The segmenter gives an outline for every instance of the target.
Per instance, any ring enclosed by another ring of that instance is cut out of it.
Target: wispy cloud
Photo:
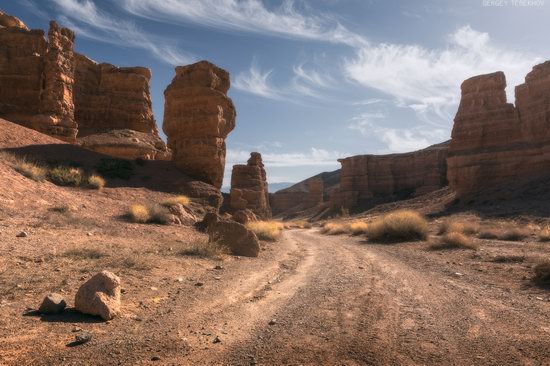
[[[128,47],[147,50],[157,58],[167,63],[174,65],[179,65],[191,63],[197,58],[193,55],[179,50],[174,42],[149,34],[143,30],[136,27],[134,23],[126,20],[117,18],[110,14],[98,8],[94,2],[90,0],[52,0],[58,13],[57,18],[65,25],[76,31],[77,35],[98,41],[118,45],[123,45]],[[26,1],[27,5],[31,5],[38,11],[43,11],[37,1]]]
[[[285,99],[285,92],[271,83],[270,77],[273,71],[273,70],[262,71],[254,60],[248,71],[240,73],[235,79],[233,86],[238,90],[270,99],[279,100]]]
[[[338,166],[337,160],[350,154],[336,151],[331,151],[319,148],[312,148],[306,152],[275,153],[273,152],[262,152],[263,161],[267,168],[274,167],[291,167],[314,166]],[[245,163],[250,156],[250,152],[248,151],[236,149],[228,149],[226,159],[228,166]]]
[[[500,47],[492,43],[488,34],[474,30],[469,26],[464,26],[446,38],[447,46],[441,49],[429,49],[416,45],[382,44],[372,46],[360,47],[357,51],[355,58],[344,60],[344,71],[348,78],[364,86],[381,91],[393,97],[399,106],[408,106],[417,112],[426,122],[449,123],[460,97],[460,85],[462,81],[474,75],[502,70],[506,73],[509,87],[513,86],[521,82],[524,76],[540,59],[524,52]]]
[[[332,16],[324,14],[306,14],[298,10],[293,0],[283,0],[278,7],[269,8],[260,0],[172,0],[168,1],[148,0],[120,0],[120,6],[132,14],[155,20],[170,22],[177,25],[188,24],[195,24],[216,29],[240,31],[292,39],[298,39],[313,40],[348,45],[356,47],[366,44],[366,40],[361,36],[349,30],[341,24]]]

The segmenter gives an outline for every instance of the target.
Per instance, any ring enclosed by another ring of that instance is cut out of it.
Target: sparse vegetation
[[[521,255],[499,255],[495,257],[491,260],[491,261],[495,263],[521,263],[525,261],[525,257]]]
[[[348,226],[346,223],[342,222],[328,222],[323,225],[321,229],[321,233],[327,235],[337,235],[344,234],[348,232]]]
[[[431,245],[430,249],[434,250],[447,249],[464,249],[477,250],[477,245],[467,236],[461,232],[456,231],[452,231],[447,233],[440,238],[439,242]]]
[[[246,226],[255,233],[260,240],[269,241],[276,241],[281,237],[284,226],[281,222],[275,221],[249,221]]]
[[[504,233],[500,238],[501,240],[510,241],[521,241],[525,239],[530,236],[530,234],[527,230],[519,228],[514,228],[504,232]]]
[[[478,232],[480,228],[476,224],[453,220],[445,220],[441,225],[438,232],[438,235],[442,235],[455,232],[460,233],[467,235],[472,235]]]
[[[366,233],[369,240],[379,242],[402,242],[424,240],[428,238],[428,223],[426,219],[416,211],[402,210],[387,214],[371,223],[368,227]]]
[[[1,156],[3,160],[7,161],[10,166],[19,173],[28,178],[39,182],[45,180],[47,172],[47,170],[45,167],[38,163],[30,160],[25,157],[20,157],[14,154],[3,152],[2,151]]]
[[[104,188],[106,182],[104,178],[98,175],[94,174],[93,174],[87,178],[87,186],[92,189],[100,190]]]
[[[350,231],[352,235],[356,236],[361,235],[366,233],[368,229],[368,223],[363,221],[356,221],[349,224],[349,231]]]
[[[77,187],[81,185],[85,180],[84,174],[80,168],[76,168],[67,166],[62,166],[61,165],[49,169],[47,175],[47,179],[53,183],[60,186],[66,186]]]
[[[70,212],[70,207],[67,205],[63,205],[61,206],[57,206],[49,208],[48,211],[60,213],[66,213]]]
[[[298,220],[294,221],[287,222],[284,224],[284,228],[287,229],[308,229],[312,227],[312,224],[309,222],[305,220]]]
[[[178,255],[185,256],[195,256],[203,258],[209,258],[218,259],[228,252],[227,248],[219,245],[220,244],[206,240],[201,242],[196,242],[188,247],[181,249],[178,253]]]
[[[126,217],[132,222],[137,223],[145,223],[168,224],[171,218],[170,213],[167,208],[156,204],[148,205],[136,204],[129,207],[126,213]]]
[[[182,195],[177,195],[179,196],[171,197],[167,199],[161,203],[162,205],[167,207],[175,205],[180,204],[184,206],[188,206],[191,202],[190,198],[186,196]]]
[[[550,286],[550,261],[546,261],[541,263],[540,263],[534,267],[534,274],[533,281],[537,284],[541,286]]]
[[[62,256],[75,259],[86,260],[96,260],[108,256],[107,254],[97,249],[79,248],[74,248],[76,249],[71,249],[64,252]]]
[[[486,229],[479,232],[478,237],[480,239],[498,239],[501,234],[498,229]]]
[[[100,163],[96,167],[97,172],[101,174],[104,177],[111,179],[122,179],[127,180],[131,178],[134,174],[134,168],[131,161],[121,159],[109,158],[101,159]]]

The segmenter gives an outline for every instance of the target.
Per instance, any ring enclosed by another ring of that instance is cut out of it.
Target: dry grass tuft
[[[47,174],[47,179],[53,183],[60,186],[66,186],[77,187],[81,185],[85,180],[84,174],[81,169],[72,167],[62,166],[58,166],[49,170]]]
[[[522,241],[530,236],[530,232],[524,229],[518,228],[512,228],[514,229],[507,230],[500,238],[501,240],[510,241]]]
[[[220,259],[223,255],[228,253],[228,249],[214,242],[210,242],[207,240],[201,242],[195,243],[190,246],[180,250],[177,255],[186,256],[194,256],[203,258],[207,258]]]
[[[346,234],[348,231],[348,226],[346,223],[342,222],[328,222],[323,225],[321,229],[321,233],[327,235],[335,235]]]
[[[98,175],[93,174],[87,178],[87,187],[94,189],[99,190],[103,189],[106,183],[105,179],[102,177]]]
[[[367,229],[367,236],[370,241],[394,243],[411,241],[426,240],[428,236],[428,222],[422,215],[415,211],[409,210],[401,210],[387,214],[371,223]]]
[[[348,225],[350,233],[355,236],[361,235],[366,233],[368,229],[368,223],[363,221],[355,221]]]
[[[453,220],[445,220],[441,225],[438,232],[438,235],[442,235],[455,232],[461,233],[467,235],[471,235],[476,233],[479,231],[479,227],[476,224]]]
[[[180,196],[171,197],[167,199],[161,203],[162,205],[167,207],[172,206],[179,204],[183,205],[184,206],[188,206],[191,202],[190,198],[186,196],[182,195],[178,195]]]
[[[1,155],[2,159],[6,160],[13,169],[24,176],[35,181],[40,182],[45,180],[47,173],[47,169],[41,165],[35,162],[31,161],[24,157],[19,157],[13,154],[4,152]]]
[[[126,215],[130,220],[131,221],[137,223],[148,223],[151,218],[149,211],[147,206],[139,204],[136,204],[129,207],[127,212]]]
[[[503,234],[497,229],[486,229],[479,232],[478,237],[480,239],[497,239]]]
[[[492,258],[491,262],[498,263],[521,263],[525,261],[525,256],[517,255],[499,255],[493,258]]]
[[[247,228],[253,231],[257,236],[260,240],[269,241],[276,241],[281,237],[284,227],[283,223],[276,221],[252,221],[247,223]]]
[[[441,237],[439,242],[434,244],[429,247],[433,250],[448,249],[464,249],[477,250],[478,247],[471,239],[461,232],[454,231],[448,233]]]
[[[534,267],[534,274],[533,281],[537,284],[541,286],[550,286],[550,261],[546,261],[539,264]]]
[[[550,240],[550,226],[549,228],[548,226],[544,228],[539,232],[538,237],[539,241],[544,242],[549,242]]]
[[[81,248],[74,248],[76,249],[71,249],[64,252],[62,256],[75,259],[86,260],[95,260],[103,258],[109,255],[97,249]]]
[[[287,229],[308,229],[312,228],[312,224],[309,222],[305,220],[295,220],[297,221],[292,221],[284,223],[284,228]]]

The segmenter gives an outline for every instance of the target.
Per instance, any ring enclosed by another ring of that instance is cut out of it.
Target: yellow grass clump
[[[151,216],[148,207],[144,205],[138,204],[136,204],[129,207],[127,213],[128,218],[133,222],[138,223],[147,223],[151,218]]]
[[[164,206],[171,206],[175,205],[180,204],[184,206],[188,206],[191,202],[190,198],[186,196],[182,195],[178,195],[180,196],[171,197],[162,202],[163,207]]]
[[[284,228],[287,229],[308,229],[312,227],[312,224],[309,222],[305,220],[298,220],[294,221],[287,222],[284,224]]]
[[[533,281],[537,284],[541,286],[550,286],[550,261],[546,261],[541,263],[540,263],[534,267],[534,274]]]
[[[88,179],[87,186],[92,189],[95,189],[100,190],[105,187],[106,182],[104,178],[98,175],[92,174],[92,175],[88,177]]]
[[[544,242],[549,242],[550,240],[550,227],[546,226],[548,227],[543,228],[538,234],[538,237],[539,241]]]
[[[41,165],[35,162],[31,161],[24,157],[19,157],[13,154],[5,152],[0,153],[0,158],[8,162],[11,167],[16,171],[22,175],[28,178],[39,182],[45,180],[47,173],[47,169]]]
[[[368,223],[363,221],[356,221],[349,224],[349,230],[351,234],[355,236],[359,235],[366,234],[368,227]]]
[[[446,220],[440,226],[438,234],[442,235],[455,232],[460,233],[467,235],[471,235],[476,233],[479,231],[479,227],[476,224],[453,220]]]
[[[269,241],[276,241],[281,237],[284,227],[283,223],[276,221],[251,221],[246,224],[247,228],[253,231],[257,236],[260,240]]]
[[[434,250],[443,249],[464,249],[477,250],[477,245],[467,236],[460,232],[454,231],[446,234],[442,236],[439,242],[434,244],[429,247]]]
[[[62,166],[58,166],[49,170],[47,174],[48,180],[57,185],[62,186],[69,186],[76,187],[80,186],[84,179],[84,174],[81,169],[72,167]]]
[[[321,233],[327,235],[337,235],[344,234],[348,232],[348,226],[346,223],[342,222],[328,222],[323,225],[321,229]]]
[[[377,242],[402,242],[424,240],[428,238],[428,222],[422,215],[415,211],[409,210],[401,210],[387,214],[371,223],[368,227],[366,233],[369,240]]]

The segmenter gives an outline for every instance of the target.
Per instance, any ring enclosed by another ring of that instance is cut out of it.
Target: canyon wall
[[[206,61],[202,61],[188,66],[180,66],[176,68],[176,75],[165,91],[165,104],[163,129],[168,137],[168,146],[173,152],[173,160],[180,169],[191,176],[213,185],[219,189],[222,184],[224,173],[226,150],[225,139],[235,127],[236,112],[233,103],[227,95],[230,85],[229,73]]]
[[[449,185],[457,192],[458,196],[467,196],[484,189],[548,175],[550,164],[550,60],[534,67],[525,79],[525,83],[515,87],[516,106],[507,102],[505,90],[506,86],[505,75],[501,72],[477,76],[464,81],[461,87],[462,96],[453,127],[448,163],[448,175]]]
[[[265,169],[262,160],[261,153],[253,152],[246,165],[234,165],[232,171],[230,197],[229,201],[230,210],[233,212],[250,209],[259,219],[270,219],[272,215],[270,206],[268,188]]]
[[[448,148],[448,142],[432,146],[425,149],[409,153],[384,155],[360,155],[338,160],[342,165],[340,183],[339,188],[333,192],[330,202],[333,209],[348,208],[353,208],[371,199],[398,199],[421,195],[438,189],[447,185],[446,174],[447,167],[446,163]]]

